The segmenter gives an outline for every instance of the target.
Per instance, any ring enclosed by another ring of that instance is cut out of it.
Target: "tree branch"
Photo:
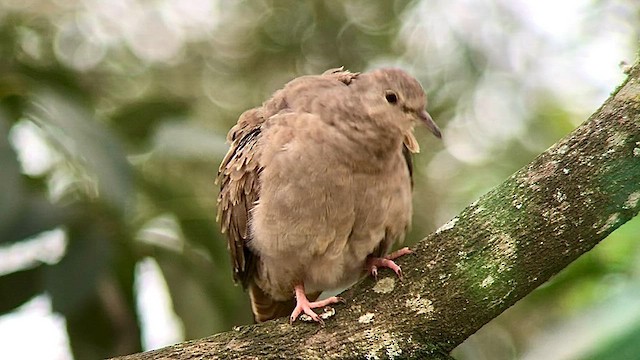
[[[299,358],[310,359],[381,358],[450,359],[449,352],[481,327],[569,264],[638,213],[640,200],[640,67],[636,63],[625,82],[589,120],[494,189],[469,206],[459,215],[419,243],[414,254],[403,257],[401,261],[405,281],[399,282],[391,271],[383,270],[378,281],[367,278],[342,294],[348,305],[337,307],[337,314],[322,327],[315,324],[297,322],[291,326],[286,318],[258,325],[244,326],[231,331],[153,351],[122,357],[127,360],[204,358],[237,359]]]

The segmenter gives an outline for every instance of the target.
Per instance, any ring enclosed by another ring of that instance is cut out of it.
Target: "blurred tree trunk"
[[[469,206],[459,215],[419,243],[414,254],[400,260],[405,276],[401,283],[391,271],[383,270],[378,281],[367,278],[345,292],[346,306],[337,306],[337,315],[323,326],[299,322],[289,326],[287,318],[263,324],[241,327],[232,331],[150,352],[131,355],[121,359],[252,358],[260,359],[271,358],[376,358],[447,359],[452,349],[480,328],[598,243],[614,230],[637,214],[640,201],[640,68],[636,63],[627,80],[589,120],[494,189]]]

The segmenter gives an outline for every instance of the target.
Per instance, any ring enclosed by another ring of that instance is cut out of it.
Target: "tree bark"
[[[151,351],[119,358],[124,360],[208,358],[217,359],[340,359],[355,358],[450,359],[450,351],[480,328],[598,243],[614,230],[637,214],[640,206],[640,68],[637,63],[630,71],[629,77],[585,123],[494,189],[466,208],[456,217],[417,244],[414,254],[403,257],[399,262],[405,274],[401,283],[391,271],[382,270],[377,281],[366,278],[342,294],[348,304],[336,306],[337,314],[322,327],[317,324],[297,322],[290,326],[286,318],[258,325],[243,326],[228,332]]]

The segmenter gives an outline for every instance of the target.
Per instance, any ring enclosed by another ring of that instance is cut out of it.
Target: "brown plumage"
[[[420,151],[412,130],[416,121],[423,121],[436,136],[440,136],[439,130],[424,109],[426,102],[422,88],[416,80],[401,70],[385,69],[362,74],[334,69],[317,76],[304,76],[293,80],[260,107],[245,111],[227,136],[231,146],[219,169],[218,179],[221,189],[218,201],[218,220],[227,237],[234,270],[234,279],[249,289],[255,319],[259,322],[290,314],[293,321],[302,311],[321,322],[311,309],[341,300],[334,297],[322,302],[313,302],[322,291],[348,286],[369,271],[375,275],[376,267],[386,266],[401,274],[391,258],[382,258],[394,243],[402,240],[411,221],[411,154]]]

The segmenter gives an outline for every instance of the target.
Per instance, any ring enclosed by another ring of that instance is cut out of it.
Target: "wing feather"
[[[230,144],[230,148],[220,165],[216,181],[220,186],[220,191],[217,202],[218,206],[217,220],[220,225],[222,232],[227,234],[229,250],[234,271],[234,280],[241,282],[245,289],[256,272],[257,254],[252,253],[247,244],[250,240],[250,215],[252,209],[259,199],[261,166],[259,141],[262,133],[263,125],[272,116],[280,112],[289,110],[288,97],[295,98],[305,93],[317,82],[349,85],[358,74],[345,71],[341,68],[330,70],[319,76],[308,76],[303,80],[297,79],[292,81],[281,90],[276,91],[272,98],[259,107],[244,112],[240,117],[237,124],[230,130],[227,136],[227,140]]]
[[[260,137],[262,124],[265,120],[259,108],[249,110],[242,114],[237,124],[230,131],[227,138],[231,144],[230,149],[220,165],[217,180],[220,186],[220,191],[218,199],[218,213],[217,220],[220,224],[222,232],[227,234],[228,244],[232,262],[234,280],[241,283],[245,288],[255,271],[255,256],[246,246],[250,236],[249,225],[249,214],[259,197],[259,175],[261,168],[258,162],[259,158],[258,149],[255,145]]]

